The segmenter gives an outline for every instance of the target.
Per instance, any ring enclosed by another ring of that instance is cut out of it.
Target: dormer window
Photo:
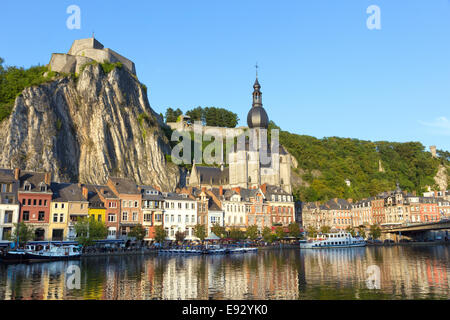
[[[46,192],[47,190],[47,185],[43,182],[42,181],[39,185],[39,188],[41,192]]]
[[[27,180],[24,184],[24,191],[30,191],[31,189],[31,185]]]

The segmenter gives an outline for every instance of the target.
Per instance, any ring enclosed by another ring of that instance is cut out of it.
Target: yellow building
[[[84,185],[83,187],[83,191],[86,195],[87,192],[87,197],[89,204],[89,208],[88,212],[89,214],[89,218],[98,221],[105,223],[106,219],[106,209],[104,203],[101,199],[98,193],[96,186],[92,185]]]
[[[97,221],[105,222],[106,209],[104,208],[93,208],[89,207],[89,218],[94,220]]]
[[[75,236],[74,231],[74,225],[79,218],[88,216],[88,202],[82,193],[82,189],[77,184],[61,183],[52,183],[51,187],[53,194],[53,196],[50,209],[49,234],[50,239],[54,241],[73,240]]]

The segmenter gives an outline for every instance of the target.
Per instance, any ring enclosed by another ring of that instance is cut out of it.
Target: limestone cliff
[[[150,107],[146,92],[134,75],[125,68],[116,68],[106,75],[100,65],[94,64],[86,67],[76,80],[69,77],[56,79],[52,82],[35,87],[26,88],[16,100],[11,116],[0,124],[0,167],[11,168],[18,167],[29,170],[48,170],[52,172],[54,181],[67,181],[89,183],[104,183],[109,175],[128,177],[134,178],[138,184],[156,185],[165,190],[174,190],[180,182],[182,174],[177,166],[166,162],[165,154],[170,154],[170,147],[160,125],[161,120]]]
[[[437,173],[434,179],[440,190],[443,191],[447,190],[448,184],[447,168],[445,166],[441,165],[440,165]]]

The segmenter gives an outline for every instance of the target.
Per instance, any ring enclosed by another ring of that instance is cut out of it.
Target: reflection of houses
[[[49,240],[51,236],[49,233],[50,205],[52,198],[52,192],[50,188],[51,180],[51,173],[41,173],[21,171],[17,169],[15,175],[19,176],[20,184],[18,192],[18,198],[21,205],[19,220],[31,226],[35,229],[35,240]]]
[[[19,187],[19,182],[18,175],[16,178],[14,170],[0,169],[0,240],[8,240],[10,235],[11,235],[14,227],[14,223],[17,223],[19,218],[19,209],[20,211],[19,203],[17,197],[17,191]]]

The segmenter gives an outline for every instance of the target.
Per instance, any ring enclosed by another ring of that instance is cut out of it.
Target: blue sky
[[[150,103],[155,111],[164,112],[167,107],[180,108],[184,111],[199,106],[213,106],[227,108],[238,114],[244,126],[250,106],[256,61],[260,65],[259,76],[263,94],[263,102],[270,118],[285,130],[317,137],[331,136],[348,137],[376,141],[420,141],[426,146],[437,145],[438,149],[450,149],[450,0],[370,0],[304,0],[280,1],[252,0],[132,1],[90,1],[72,0],[20,1],[2,0],[0,26],[0,55],[8,65],[28,66],[48,63],[52,52],[67,52],[75,39],[90,37],[93,31],[99,41],[135,62],[139,79],[148,86]],[[66,27],[67,7],[74,4],[81,8],[81,30],[70,30]],[[365,24],[369,16],[365,11],[372,4],[381,8],[381,30],[369,30]]]

